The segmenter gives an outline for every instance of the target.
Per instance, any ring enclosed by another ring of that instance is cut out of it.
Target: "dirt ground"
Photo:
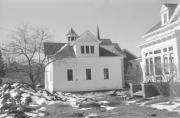
[[[46,106],[47,110],[48,112],[49,110],[49,115],[45,116],[45,118],[83,118],[89,114],[91,113],[95,113],[99,115],[99,117],[97,118],[180,118],[180,115],[176,112],[169,112],[166,110],[159,110],[148,107],[143,106],[139,106],[135,104],[132,104],[128,105],[124,104],[123,99],[116,96],[107,96],[109,97],[101,98],[96,98],[99,100],[105,100],[110,101],[109,106],[116,107],[115,109],[111,110],[105,110],[105,109],[95,105],[89,106],[86,107],[91,107],[91,109],[85,110],[79,110],[68,105],[59,104],[49,105],[51,106]]]

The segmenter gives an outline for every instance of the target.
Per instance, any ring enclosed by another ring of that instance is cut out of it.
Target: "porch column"
[[[154,56],[152,57],[153,61],[153,73],[155,76],[155,57]],[[155,81],[155,77],[154,80],[152,81]]]
[[[146,59],[144,55],[144,51],[142,50],[141,49],[142,61],[140,64],[142,69],[143,77],[143,83],[144,83],[146,79],[146,74],[145,76],[146,70]]]

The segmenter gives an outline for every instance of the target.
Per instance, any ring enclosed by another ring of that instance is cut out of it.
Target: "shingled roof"
[[[54,54],[66,44],[67,43],[59,43],[49,42],[45,42],[44,45],[44,52],[45,56],[52,55]]]
[[[158,29],[161,27],[161,21],[159,21],[159,22],[146,32],[145,34],[149,33]]]
[[[98,39],[101,41],[100,45],[112,45],[112,41],[109,39]]]
[[[68,33],[67,35],[77,35],[73,28],[71,28]]]
[[[99,56],[118,56],[118,55],[102,47],[99,47]]]
[[[62,47],[61,48],[61,49],[57,51],[54,55],[54,57],[58,59],[61,58],[71,58],[75,57],[75,53],[73,47],[67,44],[66,44]]]

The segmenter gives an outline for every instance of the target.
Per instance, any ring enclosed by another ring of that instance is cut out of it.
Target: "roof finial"
[[[100,39],[99,26],[97,24],[97,38]]]

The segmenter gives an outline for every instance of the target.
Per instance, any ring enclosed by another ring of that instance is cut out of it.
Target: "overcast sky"
[[[101,38],[110,38],[114,42],[118,42],[120,46],[123,50],[125,48],[140,57],[140,49],[135,46],[142,41],[142,35],[155,24],[159,21],[160,17],[160,8],[163,2],[167,1],[172,3],[176,3],[180,0],[0,0],[0,41],[2,42],[8,40],[7,34],[17,26],[24,24],[29,24],[33,25],[44,26],[50,29],[54,35],[54,39],[51,41],[66,42],[66,36],[65,36],[70,28],[73,27],[78,35],[82,34],[85,30],[89,30],[96,35],[96,27],[98,23],[100,31]]]

